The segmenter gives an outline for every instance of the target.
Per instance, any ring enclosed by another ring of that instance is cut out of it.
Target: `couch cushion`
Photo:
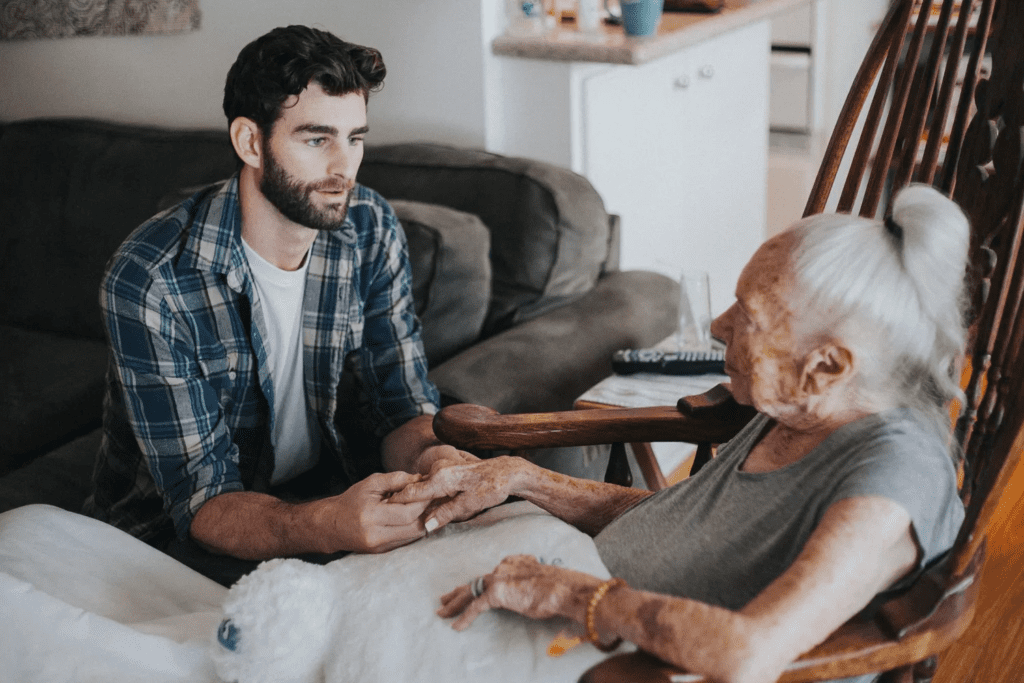
[[[417,313],[423,325],[423,341],[431,368],[472,344],[479,338],[487,311],[491,289],[490,242],[488,230],[477,216],[442,206],[404,200],[396,200],[391,203],[402,225],[408,241],[413,277],[413,292]]]
[[[594,286],[609,256],[609,219],[599,195],[585,178],[562,168],[531,160],[501,156],[480,151],[426,144],[400,144],[367,148],[358,180],[390,199],[409,199],[448,206],[479,216],[491,232],[492,296],[484,331],[485,337],[571,300]]]
[[[667,277],[648,271],[620,271],[606,276],[586,295],[566,305],[485,340],[439,366],[431,368],[430,376],[439,390],[445,404],[460,402],[486,406],[503,414],[570,410],[577,397],[612,372],[611,359],[616,349],[649,347],[668,336],[678,324],[678,283]]]
[[[0,367],[0,449],[0,475],[23,464],[41,449],[60,443],[100,423],[108,351],[104,343],[87,339],[76,339],[48,333],[28,331],[8,326],[0,326],[0,345],[5,357]]]
[[[38,458],[21,469],[0,478],[0,513],[20,506],[37,503],[49,504],[74,512],[80,512],[85,499],[91,492],[93,470],[102,435],[102,429],[97,429]]]
[[[236,162],[227,134],[210,131],[180,131],[71,119],[41,119],[9,123],[0,139],[0,206],[4,206],[3,230],[0,234],[0,288],[6,294],[0,301],[0,323],[102,340],[103,336],[98,303],[98,287],[106,261],[131,230],[156,213],[159,199],[172,189],[224,179],[234,172]]]

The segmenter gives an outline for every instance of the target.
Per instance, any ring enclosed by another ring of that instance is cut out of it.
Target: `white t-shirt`
[[[278,268],[263,258],[243,240],[267,330],[267,338],[263,340],[267,348],[269,369],[274,389],[274,409],[275,420],[271,438],[275,454],[275,462],[271,480],[274,485],[287,481],[308,470],[318,461],[319,435],[315,417],[307,410],[304,386],[302,327],[303,300],[309,259],[296,271],[286,271]]]

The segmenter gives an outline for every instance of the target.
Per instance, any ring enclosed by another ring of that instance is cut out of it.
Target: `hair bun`
[[[914,184],[903,188],[894,198],[891,221],[903,233],[899,246],[904,267],[914,282],[925,308],[938,318],[942,318],[940,301],[958,298],[956,293],[962,290],[965,271],[964,265],[969,244],[969,222],[957,204],[930,185]]]

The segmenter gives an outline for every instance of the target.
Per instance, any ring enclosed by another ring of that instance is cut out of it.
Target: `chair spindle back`
[[[834,210],[876,218],[887,214],[887,200],[911,181],[931,184],[958,202],[970,219],[972,232],[969,279],[971,324],[970,375],[954,435],[964,452],[965,474],[961,494],[969,509],[949,570],[954,577],[966,571],[983,541],[985,528],[998,502],[990,493],[1006,484],[1024,449],[1024,310],[1024,267],[1021,243],[1024,226],[1024,3],[1012,0],[911,0],[893,3],[855,79],[805,209],[805,216],[826,210],[848,151],[853,155]],[[855,147],[849,150],[852,138],[860,131]]]

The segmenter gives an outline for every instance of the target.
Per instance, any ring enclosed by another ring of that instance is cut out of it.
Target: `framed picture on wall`
[[[200,22],[199,0],[91,0],[76,2],[64,0],[0,0],[0,39],[13,40],[83,36],[115,36],[180,33],[198,30]]]

